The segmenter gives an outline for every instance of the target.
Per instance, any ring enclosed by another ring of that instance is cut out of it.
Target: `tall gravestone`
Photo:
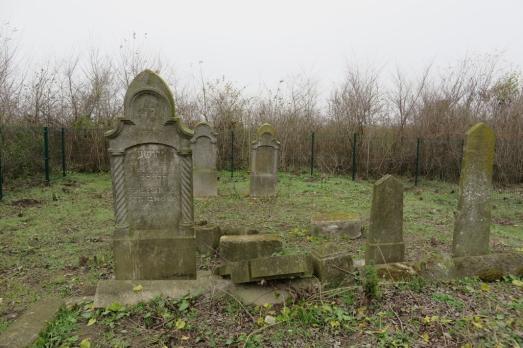
[[[467,131],[461,168],[458,210],[455,222],[453,238],[453,255],[457,257],[489,254],[489,241],[491,217],[491,198],[493,167],[495,148],[495,135],[492,129],[484,123],[478,123]]]
[[[216,141],[217,143],[216,134],[208,123],[204,122],[199,122],[194,129],[194,135],[191,141],[192,146],[193,166],[193,187],[194,197],[202,197],[217,196],[217,177],[216,160],[217,154]]]
[[[124,102],[124,117],[120,119],[117,128],[107,133],[111,166],[116,227],[113,239],[114,267],[116,280],[152,279],[192,279],[196,277],[196,250],[193,221],[192,158],[190,144],[192,131],[184,127],[180,119],[176,117],[173,96],[165,83],[158,75],[146,69],[134,79],[128,88]]]
[[[365,258],[367,264],[379,264],[404,261],[405,246],[403,239],[403,187],[402,183],[391,175],[386,175],[374,184],[370,218],[369,233],[367,240],[367,248]]]
[[[252,143],[251,154],[250,196],[254,197],[264,197],[276,195],[278,156],[280,147],[280,143],[276,140],[274,128],[269,124],[265,122],[257,131],[257,137],[259,138]]]

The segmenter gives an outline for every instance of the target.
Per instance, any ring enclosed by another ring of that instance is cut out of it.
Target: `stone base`
[[[331,238],[341,238],[345,237],[351,239],[355,239],[361,237],[361,218],[359,214],[353,213],[329,213],[325,214],[320,214],[316,215],[311,218],[311,234],[314,236],[323,236]]]
[[[224,289],[231,283],[217,276],[213,276],[208,272],[199,272],[196,280],[103,280],[98,283],[96,293],[94,300],[94,307],[99,308],[107,307],[113,303],[118,303],[124,305],[133,305],[142,302],[146,302],[151,300],[158,296],[163,296],[175,299],[181,298],[188,295],[193,296],[198,296],[208,291],[220,289]],[[140,285],[142,290],[138,291],[133,290]]]
[[[379,264],[400,262],[404,262],[405,248],[405,244],[402,242],[398,243],[374,244],[368,243],[366,252],[365,257],[365,262],[367,265],[372,264]]]
[[[241,284],[235,285],[233,284],[227,288],[227,292],[234,296],[234,298],[239,300],[244,304],[261,306],[268,304],[282,304],[294,299],[295,294],[297,290],[305,291],[309,290],[314,293],[318,292],[321,287],[321,285],[316,278],[305,278],[301,279],[283,280],[270,282],[264,286],[261,286],[257,284]]]
[[[275,256],[230,263],[228,271],[230,272],[231,280],[236,284],[254,282],[264,280],[302,278],[311,277],[313,272],[312,262],[307,255],[287,255],[285,256]]]
[[[136,231],[131,235],[126,231],[121,230],[116,232],[113,240],[114,268],[115,278],[119,280],[147,280],[178,279],[196,279],[196,242],[194,237],[172,237],[173,231]]]
[[[210,225],[195,226],[194,228],[197,248],[197,251],[202,255],[208,255],[213,253],[218,249],[219,245],[220,238],[222,234],[221,228],[215,225],[208,224]]]
[[[334,286],[342,282],[343,280],[353,268],[353,261],[349,252],[345,251],[334,250],[329,248],[318,248],[312,251],[311,256],[314,274],[321,282],[329,285]]]
[[[269,256],[282,250],[282,242],[279,236],[270,234],[257,234],[253,235],[238,235],[222,236],[220,239],[220,257],[227,262],[232,262]]]
[[[194,198],[199,198],[214,197],[218,195],[218,191],[217,188],[218,184],[217,179],[217,171],[215,170],[193,169],[193,194]]]
[[[63,299],[51,298],[50,298],[40,300],[34,304],[8,327],[0,336],[0,348],[23,348],[31,346],[34,341],[38,338],[40,332],[47,326],[48,322],[52,321],[55,317],[63,303]]]
[[[250,197],[266,197],[275,196],[277,192],[277,176],[270,174],[259,174],[257,175],[251,174],[250,179]]]

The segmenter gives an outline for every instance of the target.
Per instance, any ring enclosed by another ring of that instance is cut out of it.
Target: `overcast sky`
[[[504,60],[519,67],[523,61],[523,0],[325,0],[321,1],[293,0],[188,0],[184,1],[136,0],[0,0],[0,20],[17,28],[18,52],[34,61],[45,59],[60,59],[95,47],[108,54],[117,55],[123,39],[130,38],[133,32],[151,54],[159,54],[174,67],[179,79],[185,84],[199,75],[200,66],[207,78],[222,76],[250,89],[273,85],[296,74],[305,74],[319,81],[322,86],[328,86],[340,80],[348,64],[378,68],[386,75],[399,67],[410,72],[419,72],[430,63],[440,66],[446,66],[466,57],[502,53]]]

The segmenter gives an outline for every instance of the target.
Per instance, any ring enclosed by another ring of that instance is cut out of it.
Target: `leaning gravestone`
[[[191,141],[192,145],[193,161],[193,187],[194,197],[202,197],[217,196],[217,180],[216,157],[216,134],[208,123],[204,122],[199,122],[194,129],[194,135]]]
[[[252,143],[251,154],[250,196],[254,197],[264,197],[276,195],[277,174],[278,154],[281,145],[275,138],[275,132],[273,127],[269,124],[265,122],[257,131],[257,135],[258,139]]]
[[[184,127],[180,119],[176,117],[173,96],[165,83],[158,75],[146,69],[134,79],[127,90],[124,102],[124,117],[120,119],[117,128],[107,133],[110,154],[116,228],[113,240],[114,266],[116,280],[131,280],[192,279],[196,277],[196,250],[193,221],[192,160],[190,142],[192,131]]]
[[[478,123],[467,131],[464,149],[460,179],[460,194],[453,238],[453,257],[485,255],[489,253],[489,240],[491,217],[491,209],[490,204],[494,156],[495,150],[495,136],[493,130],[484,123]]]
[[[404,259],[404,254],[405,248],[403,238],[403,184],[391,175],[387,175],[378,180],[374,185],[369,230],[365,260],[365,264],[378,264],[396,262],[402,262]]]

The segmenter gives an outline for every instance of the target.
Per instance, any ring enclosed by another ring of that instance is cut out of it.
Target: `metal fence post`
[[[415,186],[419,185],[418,184],[419,172],[420,166],[419,168],[420,152],[420,145],[421,139],[419,138],[417,138],[416,149],[416,159],[415,178]]]
[[[1,126],[0,128],[0,201],[3,200],[3,168],[2,163],[3,155],[2,157],[3,147],[3,134]]]
[[[231,129],[231,151],[230,166],[231,178],[233,178],[234,170],[234,129]]]
[[[66,163],[65,144],[65,128],[62,127],[61,130],[61,146],[62,164],[62,176],[65,177],[66,175]]]
[[[314,164],[314,154],[315,138],[315,134],[313,131],[311,134],[311,150],[310,167],[310,175],[313,176]]]
[[[352,180],[355,181],[356,177],[356,170],[357,172],[356,165],[356,147],[357,133],[354,133],[353,136],[352,158]]]
[[[45,176],[46,184],[50,185],[49,165],[49,150],[48,127],[44,127],[44,134],[43,132],[44,140],[44,160]]]

